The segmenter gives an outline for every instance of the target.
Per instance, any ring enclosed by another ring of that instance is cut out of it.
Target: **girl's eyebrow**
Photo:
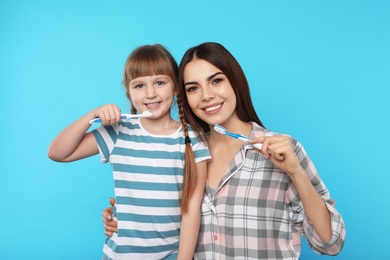
[[[207,78],[207,81],[209,81],[218,75],[223,74],[225,73],[222,72],[217,72],[211,75]],[[192,82],[187,82],[184,84],[184,88],[186,85],[193,85],[199,83],[195,81]]]

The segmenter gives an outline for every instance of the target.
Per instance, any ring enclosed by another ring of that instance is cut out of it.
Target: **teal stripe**
[[[156,246],[144,246],[146,247],[138,246],[130,246],[132,245],[126,246],[122,245],[120,246],[116,245],[114,241],[110,239],[105,243],[111,248],[115,248],[115,252],[123,254],[128,253],[156,253],[173,251],[178,250],[179,245],[178,241],[172,244]],[[177,255],[177,253],[173,254],[175,255],[171,255],[168,257],[163,259],[176,259]]]
[[[118,204],[128,205],[146,207],[180,207],[180,201],[176,199],[149,199],[141,198],[121,197],[117,196],[116,198]]]
[[[181,160],[181,162],[184,158],[184,153],[177,151],[170,152],[166,151],[151,150],[136,150],[129,148],[117,147],[113,150],[112,154],[140,158],[155,158],[162,159]]]
[[[112,126],[106,126],[104,127],[107,132],[109,135],[114,144],[116,143],[118,136],[118,134],[117,134]]]
[[[115,185],[115,188],[121,188],[137,190],[141,190],[162,191],[181,191],[182,189],[182,184],[180,183],[163,183],[143,182],[137,182],[120,180],[116,180],[114,181]]]
[[[155,174],[168,175],[181,176],[183,173],[183,168],[181,167],[156,167],[144,166],[130,165],[126,164],[112,163],[113,171],[124,172],[132,173],[147,174]]]
[[[133,125],[132,121],[120,121],[119,120],[118,125],[120,125],[129,129],[141,129],[138,123],[134,124]]]
[[[172,223],[180,223],[181,221],[181,215],[171,215],[167,216],[163,215],[164,216],[150,215],[145,215],[130,213],[118,213],[118,219],[121,221],[132,221],[142,223],[157,223],[161,224]]]
[[[208,149],[198,149],[200,150],[196,150],[194,153],[194,156],[195,158],[208,157],[210,156],[210,153]]]
[[[118,237],[128,237],[146,239],[153,239],[157,238],[164,239],[172,237],[179,236],[180,234],[180,229],[175,229],[177,230],[166,231],[162,232],[154,231],[131,230],[119,230],[118,233]]]
[[[125,134],[120,132],[118,136],[119,139],[126,141],[130,141],[140,143],[146,143],[147,145],[156,144],[172,145],[176,145],[179,143],[183,143],[184,145],[184,137],[171,138],[167,137],[159,137],[153,136],[147,135],[149,136],[135,135],[131,135]]]
[[[99,133],[96,129],[91,132],[94,134],[94,135],[98,145],[100,148],[104,156],[107,161],[109,160],[110,153],[107,145],[100,133]]]

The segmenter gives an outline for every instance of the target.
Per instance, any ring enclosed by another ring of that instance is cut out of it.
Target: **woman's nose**
[[[211,90],[213,89],[208,88],[204,88],[202,91],[202,100],[204,101],[208,101],[214,98],[215,97],[215,93]]]

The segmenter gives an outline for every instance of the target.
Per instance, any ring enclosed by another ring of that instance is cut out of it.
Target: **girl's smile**
[[[148,76],[138,77],[130,81],[129,87],[129,91],[132,103],[135,108],[140,112],[147,110],[153,111],[153,115],[152,118],[156,119],[161,117],[170,116],[170,111],[174,98],[176,94],[175,86],[173,82],[169,76],[165,75],[154,75],[152,76]]]

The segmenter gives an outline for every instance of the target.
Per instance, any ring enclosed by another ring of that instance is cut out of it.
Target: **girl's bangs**
[[[170,62],[159,59],[150,59],[148,60],[144,60],[134,61],[129,71],[130,80],[140,77],[156,75],[168,75],[171,77],[174,72],[169,70],[171,67]]]

